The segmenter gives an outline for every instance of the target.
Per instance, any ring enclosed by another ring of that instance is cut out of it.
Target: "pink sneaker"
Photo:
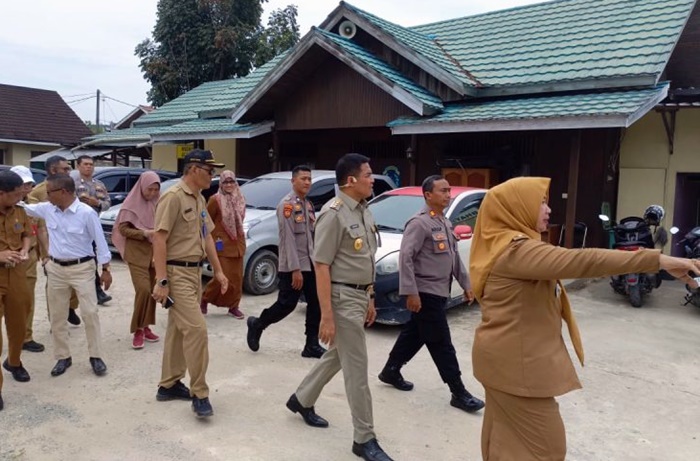
[[[138,329],[134,334],[132,344],[133,349],[142,349],[144,346],[144,332],[142,329]]]
[[[152,332],[152,331],[149,327],[145,327],[144,330],[144,336],[146,341],[151,342],[156,342],[160,340],[159,336]]]
[[[245,318],[245,316],[240,310],[238,307],[233,307],[228,309],[228,315],[229,315],[237,319],[241,320]]]
[[[202,314],[206,315],[208,311],[207,306],[208,308],[208,304],[206,301],[202,300],[200,303],[200,309],[202,313]]]

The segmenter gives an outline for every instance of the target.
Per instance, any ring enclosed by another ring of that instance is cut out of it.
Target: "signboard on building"
[[[185,155],[195,148],[193,143],[188,143],[186,144],[177,144],[176,146],[177,158],[180,159],[184,158]]]

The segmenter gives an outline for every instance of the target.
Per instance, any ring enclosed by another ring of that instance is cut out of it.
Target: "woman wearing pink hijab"
[[[222,295],[220,286],[216,279],[212,279],[205,288],[203,293],[200,307],[203,314],[207,314],[207,305],[210,303],[220,307],[228,308],[228,315],[238,319],[243,319],[244,315],[239,308],[242,292],[243,270],[243,259],[246,248],[243,226],[245,215],[245,200],[240,190],[234,173],[228,169],[221,173],[219,191],[208,200],[207,209],[215,225],[214,229],[211,233],[212,237],[215,242],[222,269],[229,281],[228,290]]]
[[[144,341],[155,342],[159,340],[159,336],[152,332],[149,326],[155,324],[155,301],[151,295],[151,291],[155,283],[155,269],[152,262],[153,254],[151,239],[153,232],[156,205],[160,194],[160,178],[156,173],[149,171],[143,173],[124,201],[115,222],[112,237],[112,242],[128,265],[135,291],[134,307],[130,330],[133,335],[132,348],[137,349],[144,348]]]

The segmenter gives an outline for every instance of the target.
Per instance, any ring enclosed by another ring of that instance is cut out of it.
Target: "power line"
[[[105,96],[103,92],[103,97],[128,106],[135,108],[137,108],[140,106],[132,104],[116,99],[106,95]]]
[[[65,102],[69,105],[82,102],[93,98],[96,96],[94,95],[93,95],[79,99],[71,101],[67,101]]]
[[[65,98],[81,97],[85,96],[93,94],[94,93],[83,93],[83,94],[67,95],[63,97]]]

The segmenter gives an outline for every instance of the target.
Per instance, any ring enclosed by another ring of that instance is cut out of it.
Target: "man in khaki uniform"
[[[400,372],[401,367],[415,356],[423,345],[427,347],[443,381],[448,385],[452,394],[450,405],[470,413],[483,409],[484,403],[467,391],[461,378],[461,373],[446,316],[445,307],[451,288],[452,277],[456,278],[463,289],[465,300],[470,302],[474,299],[466,269],[459,256],[456,237],[452,230],[452,225],[443,212],[449,205],[451,198],[451,189],[447,180],[440,175],[432,175],[423,180],[422,189],[426,205],[406,222],[400,248],[400,279],[399,294],[407,297],[407,308],[411,313],[411,319],[403,327],[384,368],[378,377],[382,381],[402,391],[411,391],[413,384],[404,380]]]
[[[33,340],[33,324],[35,305],[35,290],[37,278],[37,261],[41,259],[40,248],[48,248],[48,240],[44,221],[39,219],[30,218],[30,224],[31,228],[30,237],[30,247],[28,255],[27,272],[27,280],[30,296],[30,300],[26,317],[26,330],[25,337],[22,349],[32,352],[41,352],[45,350],[45,346]],[[10,169],[21,177],[23,181],[23,200],[27,195],[35,185],[35,181],[31,172],[26,166],[15,166]],[[42,245],[37,244],[39,238],[45,239]]]
[[[156,283],[153,292],[154,299],[169,309],[168,322],[165,337],[161,379],[156,398],[160,401],[177,399],[192,400],[192,407],[199,418],[213,415],[213,410],[208,398],[209,390],[205,377],[209,361],[207,327],[199,306],[201,294],[201,265],[206,256],[213,267],[215,276],[220,284],[223,293],[228,289],[228,281],[221,269],[214,242],[211,236],[214,224],[207,212],[205,201],[200,192],[209,187],[216,168],[225,166],[216,162],[210,151],[196,149],[185,155],[183,177],[179,183],[169,189],[160,197],[156,210],[153,244],[153,249]],[[187,370],[190,375],[191,391],[181,381]],[[168,297],[174,302],[169,307]]]
[[[292,171],[292,191],[281,200],[277,207],[277,214],[279,229],[279,291],[277,301],[270,307],[262,311],[259,317],[250,316],[247,321],[248,330],[247,341],[249,348],[254,351],[259,350],[259,341],[263,331],[270,325],[278,322],[288,316],[296,307],[303,289],[306,302],[306,344],[301,353],[302,357],[313,358],[320,358],[326,351],[318,342],[320,311],[316,287],[316,279],[312,264],[314,227],[316,218],[313,205],[306,196],[311,186],[311,169],[307,166],[296,166]]]
[[[26,279],[26,263],[28,259],[30,222],[24,210],[16,205],[23,196],[22,180],[15,172],[3,171],[0,175],[0,317],[4,314],[8,340],[8,357],[3,363],[3,368],[10,372],[17,381],[29,381],[30,377],[20,359],[25,331],[26,314],[29,302],[29,294]],[[0,411],[3,407],[2,392],[3,377],[0,371]],[[0,355],[2,352],[2,331],[0,327]]]
[[[341,190],[338,197],[325,204],[319,216],[316,227],[314,259],[318,295],[321,309],[320,340],[331,347],[304,379],[286,404],[292,412],[300,413],[306,423],[314,427],[328,427],[328,422],[315,413],[314,405],[325,385],[342,369],[354,428],[352,452],[368,461],[392,461],[379,445],[373,427],[372,403],[367,374],[367,353],[364,327],[373,323],[376,317],[373,289],[377,243],[376,227],[365,200],[372,195],[373,179],[368,157],[357,154],[346,154],[336,164],[336,178]]]
[[[37,219],[37,234],[39,246],[39,259],[44,268],[49,259],[48,236],[44,219]],[[71,169],[70,166],[64,157],[56,155],[48,158],[45,163],[45,170],[50,177],[57,174],[69,174]],[[35,187],[28,193],[26,201],[30,204],[44,203],[49,201],[47,191],[47,181],[43,181]],[[75,311],[78,307],[78,299],[75,291],[71,290],[69,305],[68,322],[74,325],[80,325],[81,320]],[[47,303],[47,310],[50,310],[48,306],[48,279],[45,287]]]

